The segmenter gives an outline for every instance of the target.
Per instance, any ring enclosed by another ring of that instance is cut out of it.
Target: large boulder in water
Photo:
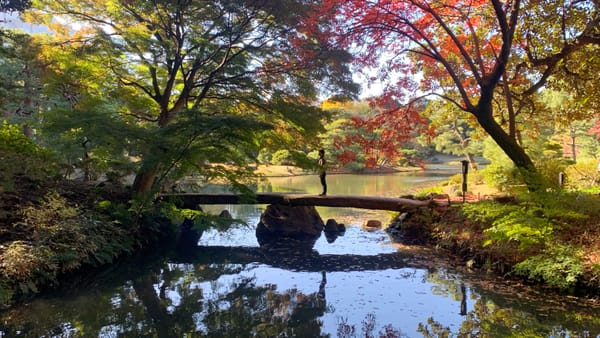
[[[261,216],[260,221],[256,230],[256,234],[258,239],[266,237],[292,237],[296,238],[305,237],[310,237],[317,238],[321,235],[324,225],[323,221],[321,217],[314,206],[298,206],[276,205],[268,205],[266,209]]]

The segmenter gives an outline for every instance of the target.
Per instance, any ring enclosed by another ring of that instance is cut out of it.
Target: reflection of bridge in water
[[[359,271],[397,269],[411,267],[411,257],[397,252],[377,255],[358,255],[346,254],[342,255],[334,254],[321,254],[304,245],[297,246],[291,243],[287,238],[286,247],[280,246],[244,247],[208,246],[188,247],[181,251],[174,259],[174,263],[215,264],[244,264],[260,263],[269,265],[273,267],[294,271],[318,272],[323,271],[331,272],[338,271]]]

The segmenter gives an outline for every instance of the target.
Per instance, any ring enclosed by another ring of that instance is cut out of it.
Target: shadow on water
[[[398,253],[377,254],[372,256],[358,255],[348,255],[320,254],[312,248],[308,249],[305,242],[302,246],[291,246],[288,240],[287,246],[271,244],[265,247],[236,247],[218,246],[200,247],[187,251],[185,255],[181,255],[175,258],[177,262],[193,264],[257,264],[266,264],[272,267],[293,271],[316,272],[325,271],[329,272],[344,271],[355,271],[397,269],[409,267],[407,261],[409,257]]]

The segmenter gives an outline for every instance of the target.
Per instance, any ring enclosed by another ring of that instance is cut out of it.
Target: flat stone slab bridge
[[[191,209],[197,209],[199,205],[220,204],[273,204],[295,206],[315,206],[338,207],[356,208],[378,210],[386,210],[404,212],[410,212],[425,207],[431,207],[446,206],[450,203],[446,200],[418,200],[407,198],[343,195],[332,195],[322,196],[311,194],[281,193],[257,193],[253,196],[247,196],[239,194],[227,193],[174,193],[172,194],[161,194],[159,198],[173,198],[180,207]]]

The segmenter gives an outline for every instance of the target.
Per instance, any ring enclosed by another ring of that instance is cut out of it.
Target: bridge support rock
[[[305,237],[317,239],[323,230],[324,224],[322,219],[314,206],[294,206],[274,204],[268,206],[261,216],[259,224],[257,226],[256,235],[260,245],[262,239],[277,237],[285,237],[300,238]]]

